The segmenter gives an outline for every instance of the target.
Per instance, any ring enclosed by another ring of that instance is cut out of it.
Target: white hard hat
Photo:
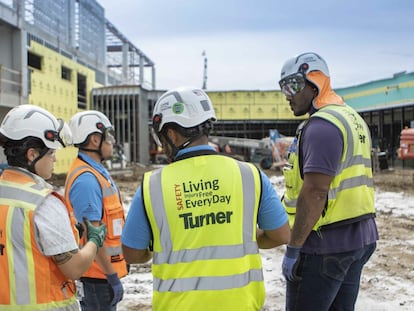
[[[161,96],[156,103],[153,112],[153,128],[158,136],[165,124],[174,123],[184,128],[191,128],[204,123],[209,120],[215,121],[216,117],[212,103],[207,94],[202,89],[191,87],[181,87],[167,91]]]
[[[106,116],[102,113],[98,111],[92,110],[87,111],[79,112],[72,116],[69,122],[69,126],[71,130],[73,137],[73,144],[76,145],[82,144],[87,138],[90,134],[95,133],[100,133],[104,135],[108,129],[109,130],[113,131],[114,127]]]
[[[312,52],[307,52],[309,53],[304,53],[292,58],[288,59],[284,64],[281,71],[281,80],[285,79],[285,78],[295,74],[300,73],[306,76],[309,72],[314,71],[320,71],[329,78],[329,72],[328,67],[324,59],[317,54]]]
[[[58,119],[46,110],[38,106],[28,104],[24,104],[15,107],[8,112],[4,118],[0,126],[0,133],[10,140],[21,140],[27,137],[35,137],[41,139],[48,149],[59,149],[68,145],[71,144],[72,138],[71,133],[69,128],[62,119]]]

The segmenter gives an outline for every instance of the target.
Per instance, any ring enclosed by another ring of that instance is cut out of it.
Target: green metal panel
[[[414,73],[409,73],[403,72],[394,75],[392,78],[379,80],[366,83],[359,85],[335,90],[347,103],[359,111],[365,111],[381,109],[387,109],[399,106],[410,105],[414,105]]]
[[[211,99],[215,108],[217,116],[219,120],[267,120],[278,119],[283,120],[296,119],[291,111],[285,98],[281,92],[277,90],[267,91],[260,91],[256,90],[252,91],[247,90],[245,91],[215,91],[207,92]],[[363,84],[335,90],[347,103],[358,111],[366,111],[382,109],[388,109],[394,107],[409,105],[414,105],[414,73],[409,73],[403,72],[396,74],[391,78],[368,82]]]

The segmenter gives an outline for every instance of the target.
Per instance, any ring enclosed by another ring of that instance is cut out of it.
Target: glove
[[[113,273],[115,274],[106,274],[106,277],[108,282],[112,289],[113,293],[113,298],[111,302],[111,306],[114,306],[123,299],[123,295],[124,291],[123,286],[118,277],[117,273]]]
[[[298,261],[300,253],[300,247],[296,247],[288,245],[287,246],[286,251],[283,259],[282,266],[282,272],[286,280],[293,281],[299,281],[301,278],[295,275],[295,274],[297,267],[299,261]]]
[[[107,229],[106,224],[102,223],[100,226],[96,227],[90,223],[88,219],[84,217],[83,220],[85,224],[86,230],[87,236],[86,234],[87,241],[91,241],[91,242],[95,243],[98,249],[103,246],[107,231]]]

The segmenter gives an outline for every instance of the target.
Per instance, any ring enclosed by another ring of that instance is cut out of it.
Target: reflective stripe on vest
[[[256,223],[254,220],[257,215],[258,203],[258,198],[255,194],[254,188],[260,187],[260,177],[255,179],[254,172],[258,175],[258,170],[249,164],[237,161],[242,180],[241,180],[243,191],[243,243],[235,245],[228,245],[206,246],[201,248],[174,250],[171,235],[164,199],[160,192],[162,185],[162,178],[163,170],[159,170],[146,173],[144,180],[149,176],[148,189],[143,191],[149,191],[150,202],[152,206],[157,208],[152,209],[156,223],[156,227],[160,229],[160,242],[162,246],[162,250],[158,252],[154,250],[153,265],[165,265],[184,263],[190,264],[197,260],[232,259],[238,259],[249,255],[258,256],[258,248],[255,235],[256,229]],[[261,266],[257,269],[253,268],[237,275],[219,276],[198,276],[182,278],[176,278],[168,280],[159,278],[154,275],[154,290],[161,292],[168,292],[166,291],[178,292],[194,290],[218,290],[242,287],[254,281],[263,282],[263,276]],[[210,155],[204,157],[216,157]]]
[[[328,106],[321,109],[310,117],[320,117],[334,124],[342,132],[344,143],[344,148],[342,157],[337,174],[332,181],[328,193],[328,202],[327,208],[312,230],[317,230],[319,227],[344,220],[356,218],[363,215],[375,213],[374,202],[374,194],[370,152],[371,146],[369,130],[360,116],[353,110],[347,106]],[[301,188],[296,188],[290,191],[291,196],[285,196],[283,200],[283,204],[289,216],[289,222],[292,227],[296,211],[297,197]],[[297,154],[292,156],[293,168],[297,177],[300,178],[298,157]],[[352,119],[355,125],[363,137],[359,137],[358,131],[351,128]],[[296,187],[301,187],[304,181],[300,179],[295,183]],[[362,143],[354,141],[357,139],[365,140]],[[353,202],[352,199],[360,198],[358,202]],[[345,117],[346,113],[349,117]]]
[[[352,166],[361,165],[368,171],[372,171],[370,154],[366,155],[354,155],[353,151],[355,146],[354,136],[350,126],[343,126],[339,127],[336,123],[336,126],[340,128],[342,133],[346,130],[346,135],[344,138],[344,145],[346,148],[346,153],[344,156],[345,160],[339,165],[339,172],[342,173],[346,169]],[[373,188],[373,182],[372,173],[370,174],[365,174],[344,179],[337,185],[335,185],[335,180],[332,182],[333,186],[329,191],[328,196],[328,200],[334,200],[339,192],[345,189],[349,189],[364,185]],[[321,109],[321,113],[316,113],[317,116],[325,119],[330,120],[329,116],[332,115],[342,123],[341,125],[349,123],[348,122],[341,112],[329,108]],[[366,140],[370,140],[369,134]],[[366,127],[366,132],[369,133],[369,131]]]
[[[53,191],[44,184],[37,183],[29,173],[18,168],[8,167],[0,177],[0,228],[4,228],[0,237],[0,243],[5,245],[0,258],[0,271],[2,271],[2,289],[0,295],[0,310],[57,310],[76,303],[74,291],[63,291],[65,284],[71,284],[57,267],[51,257],[44,256],[39,249],[35,236],[35,228],[33,218],[36,209]]]
[[[68,174],[67,179],[69,180],[73,180],[73,181],[82,173],[86,171],[87,171],[95,175],[95,172],[92,171],[90,166],[84,165],[82,165],[77,167],[72,171]],[[118,195],[118,191],[109,183],[104,183],[106,184],[101,184],[101,187],[103,198],[108,197],[114,195]],[[100,175],[99,178],[101,175],[102,174],[98,174]],[[100,181],[99,179],[97,180]],[[65,193],[66,195],[66,190]]]
[[[167,217],[165,213],[165,205],[163,201],[163,197],[159,194],[159,189],[162,189],[161,180],[161,170],[157,171],[151,175],[150,182],[150,194],[152,205],[159,207],[154,212],[158,228],[162,228],[161,235],[161,242],[163,246],[163,252],[155,253],[153,261],[156,264],[163,264],[165,263],[172,264],[180,262],[188,262],[198,259],[202,260],[204,259],[237,258],[247,254],[256,254],[258,250],[257,242],[253,238],[252,234],[253,230],[253,215],[254,211],[251,207],[255,205],[255,201],[254,192],[252,191],[255,187],[251,169],[243,163],[238,163],[242,175],[244,202],[243,210],[245,217],[244,216],[243,232],[245,244],[225,246],[219,246],[205,247],[201,249],[190,250],[172,251],[171,233],[169,227],[164,225],[168,223]]]
[[[127,273],[126,264],[122,252],[122,247],[120,239],[120,232],[113,232],[119,229],[117,226],[123,227],[125,221],[123,207],[118,189],[100,173],[90,165],[78,158],[76,158],[70,169],[66,178],[65,187],[65,197],[66,205],[73,214],[73,207],[70,200],[70,193],[73,183],[79,175],[85,172],[89,172],[95,176],[100,185],[102,193],[102,200],[103,216],[102,220],[107,226],[108,232],[105,241],[105,247],[107,255],[119,277],[124,277]],[[99,265],[95,260],[91,267],[83,276],[86,277],[106,279],[106,277]],[[84,238],[81,243],[85,243]]]

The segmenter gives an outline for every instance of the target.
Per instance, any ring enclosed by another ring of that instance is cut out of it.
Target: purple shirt
[[[325,174],[331,176],[336,176],[342,154],[343,148],[343,139],[342,134],[338,128],[332,123],[322,118],[311,118],[302,131],[300,142],[300,146],[303,157],[302,164],[303,170],[300,174],[313,172]],[[378,240],[378,232],[374,218],[370,218],[351,224],[345,224],[341,226],[329,228],[322,228],[319,232],[312,231],[302,248],[303,253],[318,254],[323,254],[343,252],[349,251],[361,248]]]

